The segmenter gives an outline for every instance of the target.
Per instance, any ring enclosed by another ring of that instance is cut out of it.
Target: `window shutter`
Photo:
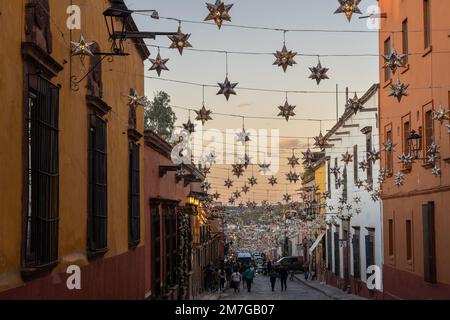
[[[436,266],[435,243],[435,233],[434,208],[434,204],[435,203],[431,202],[422,206],[423,223],[423,227],[424,261],[424,281],[431,283],[436,283]]]
[[[353,248],[353,266],[354,276],[356,279],[360,279],[360,271],[361,267],[360,262],[360,249],[359,236],[355,234],[353,236],[352,242]]]

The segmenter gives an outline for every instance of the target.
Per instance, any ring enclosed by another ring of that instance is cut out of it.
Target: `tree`
[[[145,129],[150,129],[154,131],[161,137],[167,141],[171,139],[174,128],[175,121],[177,120],[176,116],[169,104],[170,104],[170,96],[166,92],[162,91],[158,91],[154,96],[153,101],[145,100],[144,115],[144,121]]]

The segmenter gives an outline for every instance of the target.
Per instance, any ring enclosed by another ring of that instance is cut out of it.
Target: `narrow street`
[[[220,294],[209,294],[204,296],[201,300],[360,300],[361,298],[356,296],[347,294],[336,288],[321,284],[316,281],[312,282],[310,281],[307,286],[304,281],[299,280],[300,275],[296,275],[296,278],[292,281],[288,279],[286,291],[281,291],[281,284],[278,278],[277,281],[274,292],[272,292],[268,276],[258,275],[255,279],[250,293],[240,285],[240,293],[234,293],[233,289],[228,289],[224,292]]]

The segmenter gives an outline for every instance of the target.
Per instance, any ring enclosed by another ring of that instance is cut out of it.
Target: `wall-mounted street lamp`
[[[414,130],[412,130],[409,134],[407,138],[408,147],[412,156],[415,158],[413,159],[419,159],[419,153],[421,145],[421,142],[422,136],[419,134]]]
[[[158,36],[165,36],[176,35],[176,32],[147,32],[127,31],[128,21],[133,13],[151,13],[150,17],[154,19],[159,19],[159,13],[155,10],[132,10],[128,9],[123,0],[112,0],[112,6],[106,10],[103,13],[109,36],[112,46],[111,50],[113,54],[124,55],[124,43],[126,39],[154,39]]]

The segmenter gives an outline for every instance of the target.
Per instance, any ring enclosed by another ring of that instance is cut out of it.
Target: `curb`
[[[295,278],[303,284],[310,288],[315,290],[319,292],[332,299],[337,300],[341,300],[335,296],[331,295],[327,292],[324,290],[317,288],[317,287],[310,284],[295,275],[294,276]]]

